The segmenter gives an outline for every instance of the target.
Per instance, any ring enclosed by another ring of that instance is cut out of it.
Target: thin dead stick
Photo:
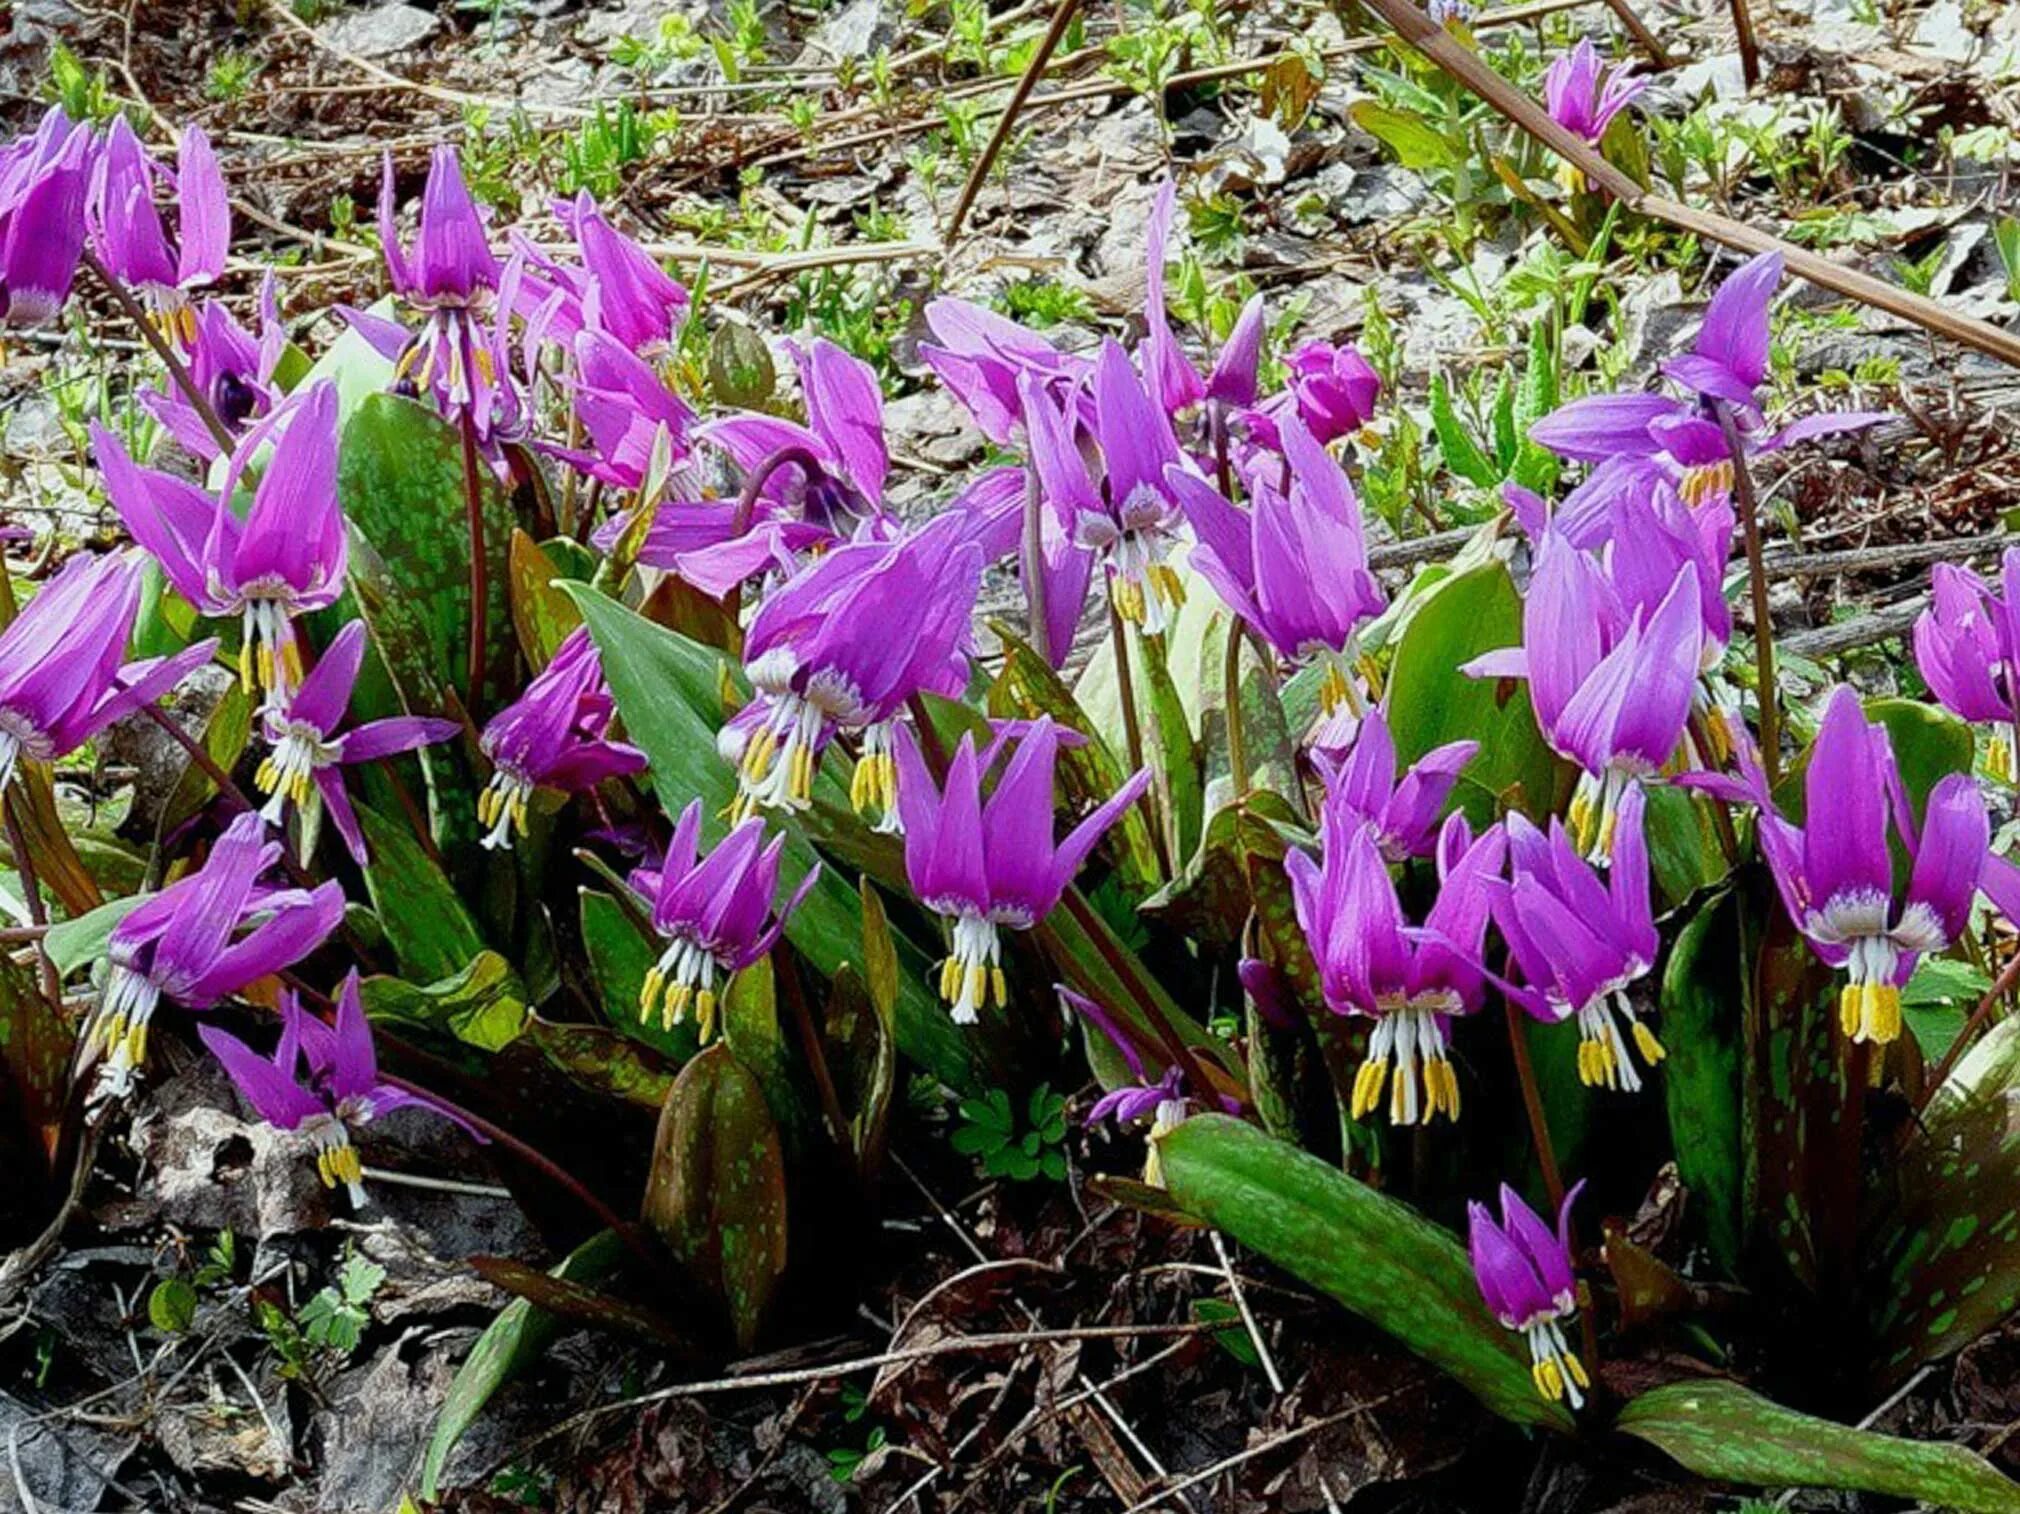
[[[1879,310],[2016,367],[2020,367],[2020,335],[1949,310],[1941,304],[1864,273],[1840,266],[1756,227],[1646,191],[1581,138],[1557,124],[1540,105],[1523,94],[1427,16],[1412,0],[1367,0],[1408,43],[1535,140],[1543,144],[1629,210],[1748,254],[1772,251],[1782,254],[1786,268],[1813,284]]]
[[[1756,87],[1760,79],[1759,49],[1748,0],[1729,0],[1742,67],[1744,82],[1749,89]]]
[[[1285,1386],[1234,1268],[1224,1237],[1218,1230],[1209,1233],[1224,1276],[1248,1335],[1273,1391],[1279,1395],[1284,1394]]]
[[[1653,32],[1641,19],[1628,0],[1605,0],[1610,9],[1646,54],[1655,69],[1665,71],[1673,67],[1673,62]]]
[[[1045,70],[1079,7],[1079,0],[1059,0],[1049,26],[1008,100],[987,144],[971,169],[949,221],[944,238],[944,247],[950,252],[956,244],[968,213],[1009,137],[1017,117]]]

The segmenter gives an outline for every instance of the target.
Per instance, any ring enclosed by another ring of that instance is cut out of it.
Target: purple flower
[[[1703,627],[1699,580],[1687,565],[1679,568],[1654,612],[1629,611],[1596,561],[1554,532],[1545,533],[1523,609],[1523,646],[1478,657],[1463,670],[1475,677],[1526,677],[1537,722],[1554,750],[1579,764],[1583,772],[1570,814],[1581,843],[1597,858],[1608,855],[1623,794],[1667,765],[1681,743],[1702,666]]]
[[[367,861],[367,849],[341,773],[344,765],[377,760],[449,739],[462,728],[453,720],[400,716],[368,722],[340,735],[333,733],[346,712],[362,661],[366,636],[364,622],[353,620],[339,632],[297,690],[262,711],[263,729],[272,749],[257,771],[257,785],[270,797],[261,815],[278,826],[291,802],[308,825],[325,805],[353,859],[362,867]]]
[[[1778,813],[1750,742],[1739,745],[1739,779],[1709,774],[1687,775],[1677,781],[1759,807],[1759,841],[1788,914],[1823,962],[1848,974],[1840,999],[1841,1029],[1852,1041],[1885,1044],[1898,1038],[1902,1025],[1900,992],[1923,954],[1944,950],[1967,925],[1973,900],[1982,889],[2010,920],[2020,905],[2020,874],[1989,850],[1989,823],[1983,796],[1967,774],[1949,774],[1934,785],[1918,828],[1884,726],[1868,721],[1855,691],[1843,684],[1834,691],[1811,751],[1805,776],[1805,822],[1800,828]],[[1889,826],[1910,860],[1905,890],[1897,898]]]
[[[1117,342],[1105,340],[1093,377],[1093,436],[1104,471],[1096,504],[1078,509],[1072,528],[1072,543],[1101,560],[1107,571],[1110,596],[1118,614],[1148,635],[1161,635],[1184,600],[1183,582],[1165,560],[1176,541],[1181,512],[1165,478],[1167,468],[1180,462],[1177,446],[1167,420]],[[1048,426],[1050,466],[1071,469],[1057,429]],[[1039,443],[1034,420],[1034,462],[1043,478],[1048,468],[1035,457]]]
[[[939,989],[957,1023],[973,1023],[992,989],[999,1006],[1008,1003],[1007,985],[1000,964],[999,928],[1026,930],[1049,914],[1098,840],[1147,787],[1149,772],[1139,771],[1054,847],[1054,768],[1061,735],[1048,717],[1022,730],[1014,752],[985,806],[981,796],[982,778],[1011,739],[1004,732],[978,757],[972,735],[963,737],[942,786],[936,785],[909,733],[897,743],[897,803],[903,819],[907,872],[914,893],[925,907],[951,920],[952,948],[939,973]]]
[[[1582,1083],[1634,1092],[1642,1086],[1627,1047],[1630,1035],[1644,1063],[1652,1066],[1665,1058],[1664,1048],[1637,1014],[1625,990],[1652,967],[1659,945],[1650,902],[1650,872],[1644,833],[1644,795],[1631,786],[1620,801],[1609,869],[1604,879],[1580,854],[1554,817],[1547,835],[1517,812],[1507,818],[1511,878],[1487,883],[1495,920],[1525,984],[1501,982],[1510,999],[1536,1019],[1555,1024],[1576,1016],[1581,1039],[1577,1062]]]
[[[280,843],[267,841],[261,816],[247,811],[221,834],[201,868],[141,901],[110,933],[106,984],[83,1034],[89,1056],[100,1059],[92,1100],[124,1097],[145,1057],[148,1026],[162,999],[192,1010],[203,1010],[259,979],[286,968],[316,950],[340,922],[345,904],[341,888],[335,881],[311,889],[269,889],[258,881],[281,857]]]
[[[1104,1035],[1127,1065],[1134,1081],[1104,1093],[1089,1110],[1084,1122],[1090,1125],[1111,1121],[1118,1126],[1149,1119],[1143,1180],[1154,1188],[1163,1186],[1158,1138],[1184,1121],[1192,1111],[1193,1101],[1188,1092],[1182,1068],[1172,1063],[1155,1082],[1150,1079],[1140,1051],[1102,1006],[1062,984],[1055,986],[1063,1004]]]
[[[398,234],[394,174],[390,153],[383,160],[377,222],[389,277],[395,293],[422,312],[424,320],[418,335],[395,321],[344,306],[339,312],[372,347],[396,362],[396,381],[430,395],[441,414],[471,424],[484,444],[520,423],[522,406],[509,371],[508,321],[517,301],[524,263],[518,258],[502,268],[488,243],[485,225],[462,176],[455,148],[443,144],[433,149],[413,247],[404,251]]]
[[[1352,667],[1359,627],[1382,611],[1385,596],[1368,567],[1361,506],[1343,470],[1295,416],[1286,416],[1280,429],[1288,492],[1260,476],[1251,477],[1252,509],[1245,514],[1184,465],[1168,465],[1165,476],[1198,540],[1191,561],[1231,608],[1287,660],[1317,657],[1325,669],[1320,701],[1327,715],[1355,700]]]
[[[1354,824],[1366,825],[1385,861],[1394,863],[1433,855],[1445,806],[1462,770],[1477,752],[1479,743],[1465,739],[1431,749],[1398,782],[1396,749],[1383,711],[1376,707],[1361,720],[1351,752],[1341,764],[1318,759],[1326,789],[1326,809],[1340,811],[1342,835]]]
[[[592,476],[627,490],[641,491],[652,477],[656,449],[667,471],[688,459],[696,417],[692,409],[663,383],[651,366],[617,339],[597,330],[584,330],[574,340],[575,369],[570,391],[573,408],[594,450],[585,456],[547,448]],[[703,511],[708,523],[704,533],[648,531],[640,560],[676,570],[683,553],[720,540],[729,533],[726,510],[680,504],[666,513]],[[596,545],[607,552],[630,524],[629,514],[617,516],[596,534]]]
[[[1166,178],[1157,191],[1147,225],[1145,322],[1146,330],[1143,346],[1144,382],[1150,396],[1166,416],[1175,416],[1202,402],[1207,387],[1184,354],[1170,328],[1166,308],[1165,267],[1177,193],[1176,181]]]
[[[697,437],[723,449],[746,477],[762,467],[770,467],[745,530],[735,532],[735,509],[731,501],[672,502],[658,511],[640,560],[666,568],[711,595],[719,597],[767,567],[790,564],[799,551],[840,541],[863,523],[882,531],[890,525],[882,494],[890,463],[883,435],[883,401],[873,368],[823,338],[804,349],[790,349],[799,369],[808,418],[806,425],[757,413],[734,415],[699,428]],[[771,466],[778,453],[795,448],[804,457]]]
[[[582,325],[607,335],[649,363],[669,358],[691,303],[687,289],[668,275],[644,248],[612,227],[586,189],[579,194],[572,207],[559,207],[563,220],[570,225],[582,258],[582,274],[572,291],[580,301]]]
[[[606,737],[615,706],[602,677],[599,653],[586,627],[578,627],[563,639],[547,666],[533,678],[522,695],[488,722],[480,739],[480,751],[493,763],[493,774],[478,799],[478,820],[489,829],[481,843],[487,850],[510,846],[513,831],[527,829],[527,803],[537,787],[570,792],[588,790],[606,779],[639,771],[647,765],[644,753],[629,745]]]
[[[121,665],[139,606],[141,559],[137,553],[121,552],[101,556],[75,555],[0,633],[0,794],[12,783],[21,758],[48,763],[68,755],[115,720],[153,700],[214,654],[217,642],[209,639],[170,657]]]
[[[966,686],[971,618],[981,576],[981,550],[966,538],[962,517],[945,513],[899,542],[858,541],[825,553],[768,596],[751,619],[743,657],[756,694],[719,735],[719,750],[738,770],[740,816],[758,807],[807,808],[822,754],[838,730],[861,732],[861,753],[852,784],[852,801],[859,810],[880,812],[891,825],[900,814],[892,725],[911,698],[923,690],[956,695]]]
[[[1506,1184],[1500,1190],[1501,1222],[1497,1225],[1485,1205],[1469,1202],[1469,1253],[1483,1300],[1499,1322],[1526,1337],[1532,1356],[1532,1377],[1540,1395],[1553,1402],[1567,1400],[1574,1410],[1583,1406],[1583,1391],[1591,1386],[1585,1369],[1565,1336],[1563,1324],[1576,1310],[1576,1286],[1569,1231],[1570,1211],[1584,1185],[1581,1181],[1565,1195],[1554,1231]]]
[[[1630,77],[1625,68],[1603,65],[1591,40],[1585,37],[1569,54],[1559,56],[1548,68],[1543,81],[1544,103],[1554,122],[1596,146],[1617,114],[1647,87],[1647,79]]]
[[[765,846],[765,824],[755,816],[734,828],[706,857],[696,861],[702,816],[701,801],[695,798],[680,815],[670,847],[657,872],[641,869],[632,875],[632,884],[651,899],[653,927],[669,943],[645,979],[640,1000],[641,1015],[650,1018],[665,991],[662,1024],[669,1030],[693,1005],[703,1043],[713,1038],[716,1006],[733,974],[763,958],[775,945],[786,923],[819,876],[819,863],[810,868],[781,909],[772,912],[784,842],[783,834]]]
[[[1357,432],[1371,420],[1382,389],[1380,377],[1352,346],[1313,340],[1299,345],[1285,358],[1288,374],[1286,394],[1264,407],[1280,424],[1283,416],[1294,412],[1322,446]]]
[[[2002,557],[1999,594],[1967,569],[1947,564],[1936,565],[1931,572],[1931,604],[1915,622],[1914,643],[1917,666],[1938,702],[1964,720],[1995,726],[1987,764],[1996,777],[2009,782],[2013,773],[2011,740],[2020,714],[2020,610],[2020,549],[2009,548]]]
[[[334,603],[344,588],[348,538],[337,494],[337,396],[334,384],[325,380],[292,397],[241,439],[215,500],[191,483],[135,464],[112,434],[94,423],[91,435],[110,498],[135,541],[156,557],[170,583],[204,615],[242,620],[240,666],[243,683],[282,698],[300,682],[301,668],[293,617]],[[231,502],[239,479],[275,432],[279,433],[242,521]]]
[[[286,336],[278,315],[271,269],[263,278],[259,298],[260,330],[257,338],[245,330],[222,302],[208,299],[189,313],[192,333],[184,354],[192,380],[209,401],[214,414],[235,437],[249,424],[271,413],[283,396],[273,377],[286,347]],[[175,384],[142,391],[140,401],[190,454],[207,461],[219,457],[219,447],[206,424]]]
[[[1731,404],[1746,452],[1764,453],[1827,434],[1866,428],[1888,418],[1885,414],[1854,412],[1809,416],[1768,434],[1757,397],[1768,371],[1771,300],[1782,273],[1781,255],[1765,252],[1736,270],[1711,298],[1692,352],[1665,362],[1663,374],[1698,397],[1692,403],[1655,394],[1596,395],[1571,402],[1535,423],[1530,438],[1572,460],[1595,462],[1618,456],[1642,459],[1673,479],[1685,501],[1695,505],[1730,494],[1734,476],[1732,458],[1721,427],[1706,408],[1715,401]]]
[[[919,343],[918,352],[990,440],[1003,448],[1017,445],[1024,427],[1024,407],[1019,385],[1027,376],[1056,396],[1080,389],[1092,371],[1085,358],[1062,353],[1045,339],[1010,320],[974,304],[943,296],[926,305],[925,320],[936,341]]]
[[[1327,1006],[1336,1013],[1365,1015],[1375,1020],[1367,1057],[1356,1077],[1350,1112],[1356,1120],[1380,1105],[1386,1083],[1392,1123],[1427,1123],[1439,1113],[1457,1119],[1461,1098],[1447,1048],[1451,1018],[1480,1008],[1486,980],[1477,964],[1489,916],[1487,885],[1499,872],[1507,844],[1498,825],[1475,840],[1461,815],[1448,819],[1438,846],[1440,890],[1420,929],[1409,927],[1374,832],[1349,811],[1329,802],[1321,819],[1321,864],[1294,847],[1285,858],[1297,918],[1319,966]]]
[[[138,292],[154,311],[165,335],[185,350],[196,338],[196,322],[187,301],[188,291],[212,283],[223,273],[230,239],[229,203],[221,169],[205,134],[195,126],[184,128],[179,139],[177,168],[169,186],[178,209],[178,236],[171,242],[154,201],[160,172],[122,116],[115,118],[97,163],[91,197],[93,244],[107,271]]]
[[[371,1032],[362,1003],[358,972],[353,968],[340,990],[333,1029],[302,1008],[292,991],[281,999],[282,1033],[271,1058],[261,1057],[236,1037],[213,1026],[199,1026],[199,1037],[227,1072],[238,1091],[262,1121],[283,1130],[303,1132],[313,1143],[319,1177],[326,1188],[344,1185],[354,1207],[366,1203],[361,1160],[353,1142],[354,1130],[396,1109],[411,1106],[423,1107],[463,1125],[463,1119],[427,1098],[384,1082],[379,1077]]]
[[[35,132],[0,149],[0,323],[21,326],[38,324],[53,317],[68,296],[86,239],[88,195],[98,147],[88,123],[72,124],[59,107],[50,107]]]

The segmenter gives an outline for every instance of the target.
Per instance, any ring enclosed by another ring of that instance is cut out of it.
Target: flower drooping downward
[[[480,750],[493,764],[493,774],[478,799],[478,820],[489,829],[481,843],[487,850],[510,846],[513,832],[526,832],[528,801],[540,787],[570,792],[586,790],[607,779],[642,770],[647,760],[640,750],[606,736],[616,707],[603,681],[598,650],[585,627],[578,627],[564,638],[548,665],[531,681],[522,695],[488,722],[480,740]]]
[[[1484,1204],[1469,1202],[1469,1250],[1479,1290],[1490,1311],[1503,1326],[1524,1335],[1532,1355],[1532,1379],[1540,1395],[1551,1402],[1568,1401],[1573,1410],[1581,1408],[1591,1381],[1562,1328],[1576,1310],[1576,1284],[1569,1237],[1569,1214],[1583,1185],[1582,1181],[1565,1194],[1554,1231],[1506,1184],[1500,1190],[1501,1221],[1497,1224]]]
[[[698,798],[683,810],[667,853],[656,873],[644,868],[633,873],[631,883],[650,898],[653,926],[669,942],[645,980],[640,999],[641,1014],[649,1018],[663,1001],[662,1024],[668,1030],[694,1009],[702,1042],[712,1039],[717,1005],[733,974],[763,958],[777,941],[787,921],[820,875],[820,864],[810,867],[782,908],[772,911],[785,839],[782,833],[765,846],[763,819],[753,817],[738,826],[704,858],[696,859],[703,811]]]
[[[1148,785],[1149,772],[1139,771],[1054,847],[1054,767],[1061,734],[1047,717],[1026,728],[985,806],[981,793],[982,780],[1010,739],[1002,735],[978,756],[972,736],[964,736],[947,771],[944,786],[936,785],[908,731],[897,742],[898,804],[903,817],[908,877],[921,904],[951,921],[951,951],[940,966],[939,989],[957,1024],[973,1023],[988,997],[1006,1005],[1009,988],[1001,966],[1000,929],[1027,930],[1049,914],[1098,840]]]
[[[261,816],[247,811],[220,835],[203,867],[145,899],[115,926],[108,941],[105,987],[83,1033],[89,1056],[100,1058],[92,1101],[124,1097],[145,1057],[149,1023],[161,999],[198,1011],[307,956],[338,926],[345,905],[341,885],[333,881],[311,889],[269,889],[258,881],[281,857],[280,843],[267,841]]]
[[[293,992],[281,1000],[282,1031],[272,1058],[261,1057],[236,1037],[213,1026],[200,1026],[198,1034],[261,1120],[280,1129],[301,1132],[312,1140],[319,1178],[326,1188],[345,1187],[354,1208],[366,1203],[361,1159],[352,1139],[354,1130],[400,1107],[419,1106],[462,1124],[458,1116],[429,1099],[380,1080],[371,1031],[363,1008],[358,972],[352,969],[339,992],[334,1029],[303,1009]]]

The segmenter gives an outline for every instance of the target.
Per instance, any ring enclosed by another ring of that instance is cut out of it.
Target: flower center
[[[1352,1117],[1359,1120],[1379,1105],[1385,1084],[1389,1092],[1389,1119],[1394,1124],[1427,1124],[1438,1114],[1457,1120],[1461,1098],[1440,1019],[1442,1001],[1401,1003],[1381,1014],[1370,1036],[1368,1056],[1356,1075],[1351,1104]]]
[[[1008,1005],[1007,982],[1000,964],[1000,942],[996,925],[978,914],[960,913],[953,923],[951,953],[942,963],[939,980],[939,995],[949,1004],[952,1020],[958,1024],[974,1024],[991,990],[999,1007]]]
[[[269,707],[282,703],[299,685],[303,672],[299,651],[289,614],[289,603],[278,595],[260,592],[262,585],[253,585],[243,600],[241,610],[242,624],[239,668],[242,687],[249,692],[256,686],[266,695]],[[278,587],[291,599],[293,593],[283,585]]]
[[[95,1106],[107,1101],[123,1099],[131,1092],[135,1074],[146,1058],[148,1027],[161,993],[155,984],[143,975],[116,964],[111,967],[99,1004],[86,1033],[87,1043],[96,1048],[102,1059],[88,1104]]]
[[[829,717],[815,700],[787,692],[771,701],[771,711],[745,747],[739,767],[739,793],[732,806],[732,818],[740,821],[761,807],[800,810],[808,808],[820,754],[833,730]]]
[[[361,1207],[366,1203],[361,1158],[342,1119],[333,1113],[310,1117],[301,1127],[314,1143],[318,1175],[324,1186],[332,1189],[344,1185],[353,1207]]]
[[[1591,1386],[1586,1371],[1565,1337],[1559,1316],[1534,1321],[1523,1328],[1532,1356],[1532,1378],[1540,1395],[1553,1402],[1568,1400],[1570,1407],[1575,1411],[1583,1406],[1583,1390]]]
[[[1839,996],[1840,1022],[1844,1036],[1856,1043],[1888,1044],[1899,1037],[1902,1027],[1901,993],[1896,981],[1901,953],[1895,942],[1884,934],[1862,935],[1850,942],[1846,967],[1848,980]]]
[[[260,791],[270,797],[260,812],[269,823],[280,823],[287,803],[292,802],[298,811],[309,815],[320,805],[320,794],[313,782],[315,771],[336,761],[338,748],[324,741],[320,731],[304,722],[287,722],[269,755],[263,760],[255,776]]]
[[[490,828],[480,843],[486,850],[510,846],[513,832],[524,834],[527,828],[527,804],[536,786],[530,777],[511,765],[501,764],[495,768],[486,788],[478,795],[477,812],[480,823]]]
[[[675,1024],[683,1022],[691,1005],[697,1017],[700,1041],[705,1044],[713,1039],[718,998],[715,989],[717,972],[729,973],[702,943],[688,935],[675,936],[646,977],[640,996],[641,1018],[650,1018],[659,1004],[662,1029],[670,1031]]]
[[[877,816],[873,830],[885,834],[902,834],[902,824],[897,807],[897,771],[894,753],[895,743],[893,722],[879,722],[866,728],[860,753],[851,777],[851,803],[856,812],[866,818]]]
[[[1169,549],[1169,536],[1159,528],[1125,528],[1111,542],[1107,555],[1111,599],[1118,614],[1148,635],[1161,635],[1185,599],[1184,583],[1163,560]]]
[[[1730,494],[1736,481],[1733,461],[1728,457],[1713,462],[1686,467],[1678,486],[1679,494],[1686,504],[1697,507]]]
[[[1581,1082],[1588,1087],[1604,1086],[1617,1091],[1638,1092],[1643,1084],[1628,1050],[1630,1036],[1644,1063],[1651,1068],[1666,1058],[1666,1050],[1646,1024],[1640,1021],[1624,991],[1616,990],[1596,996],[1577,1012],[1580,1039],[1578,1066]]]

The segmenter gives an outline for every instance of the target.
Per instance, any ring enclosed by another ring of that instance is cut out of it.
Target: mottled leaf
[[[851,965],[845,965],[834,976],[822,1019],[828,1059],[860,1172],[873,1173],[882,1163],[896,1078],[897,1054],[890,1012]]]
[[[562,1318],[519,1297],[505,1307],[479,1337],[449,1387],[422,1462],[421,1493],[424,1498],[435,1499],[450,1454],[496,1392],[538,1359],[563,1330]],[[605,1230],[581,1244],[551,1272],[553,1276],[582,1283],[591,1283],[614,1273],[626,1253],[620,1238]]]
[[[1711,1253],[1729,1274],[1738,1268],[1745,1239],[1743,1118],[1742,1105],[1747,950],[1740,896],[1728,887],[1704,898],[1683,924],[1670,951],[1660,987],[1660,1034],[1668,1053],[1661,1079],[1679,1177],[1689,1192],[1689,1212],[1700,1219]]]
[[[767,1306],[785,1266],[787,1229],[785,1176],[779,1136],[758,1084],[724,1045],[705,1049],[681,1071],[661,1113],[644,1204],[645,1219],[702,1288],[723,1303],[739,1348],[747,1350],[755,1343]]]
[[[663,1105],[679,1069],[632,1037],[601,1026],[551,1021],[532,1014],[526,1021],[526,1035],[551,1063],[584,1087],[655,1111]]]
[[[510,596],[512,620],[522,654],[534,671],[544,668],[563,638],[581,622],[580,612],[567,594],[554,586],[553,580],[561,576],[551,556],[528,535],[515,527],[511,535],[509,550]]]
[[[368,1016],[391,1018],[426,1027],[486,1051],[496,1051],[517,1038],[524,1031],[528,1015],[523,984],[502,957],[491,951],[480,951],[460,971],[423,986],[385,975],[361,979],[361,994]]]
[[[123,918],[142,902],[144,896],[136,894],[112,900],[75,918],[52,924],[43,944],[62,979],[105,956],[111,932]]]
[[[698,1050],[697,1028],[691,1020],[667,1029],[657,1013],[649,1018],[642,1015],[640,999],[645,979],[659,953],[612,895],[584,888],[580,896],[581,931],[588,964],[605,1015],[618,1030],[678,1062],[684,1062]]]
[[[523,1300],[567,1322],[591,1328],[634,1335],[680,1357],[692,1358],[698,1354],[695,1344],[677,1323],[656,1311],[603,1290],[579,1278],[558,1276],[505,1257],[477,1256],[469,1264],[480,1277]]]
[[[1537,1394],[1521,1339],[1495,1322],[1482,1302],[1465,1249],[1455,1237],[1403,1204],[1236,1119],[1204,1114],[1187,1121],[1160,1139],[1165,1181],[1173,1199],[1201,1220],[1229,1234],[1379,1327],[1462,1383],[1489,1408],[1518,1424],[1567,1431],[1573,1426],[1569,1411]]]
[[[371,858],[363,872],[371,902],[403,972],[411,979],[431,981],[461,972],[485,947],[475,923],[441,866],[423,849],[405,822],[382,817],[367,805],[355,805]]]
[[[1855,1429],[1789,1410],[1729,1380],[1669,1384],[1640,1395],[1623,1409],[1616,1424],[1620,1430],[1653,1444],[1699,1477],[1768,1488],[1818,1487],[1875,1493],[1974,1514],[2013,1514],[2020,1509],[2020,1487],[1963,1446],[1910,1440]]]

